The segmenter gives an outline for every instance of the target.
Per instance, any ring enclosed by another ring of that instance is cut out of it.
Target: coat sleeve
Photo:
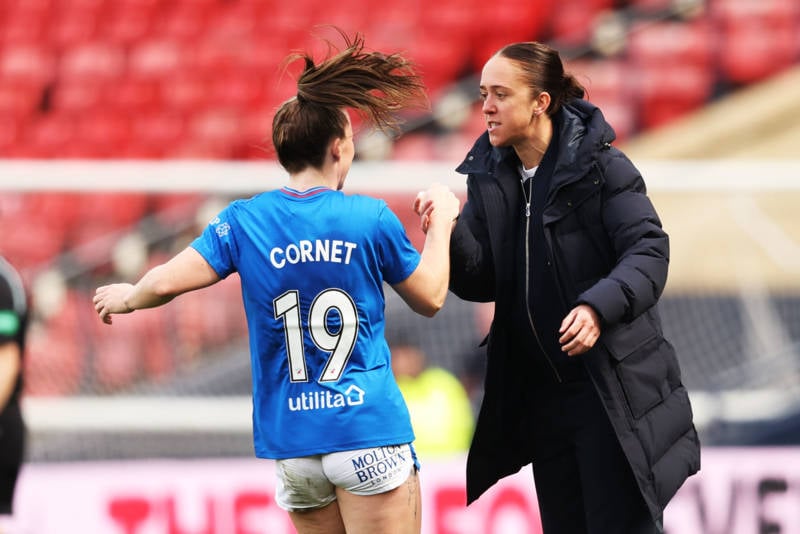
[[[614,325],[620,322],[629,322],[654,305],[660,297],[666,284],[669,259],[669,240],[653,205],[646,193],[645,184],[638,170],[622,153],[612,149],[617,153],[610,158],[604,173],[606,181],[602,212],[603,223],[614,250],[616,263],[607,276],[582,293],[578,298],[578,303],[587,303],[597,310],[606,325]]]
[[[450,279],[450,290],[459,297],[469,301],[484,302],[493,301],[495,297],[495,281],[489,237],[486,224],[485,214],[481,208],[481,204],[471,187],[468,187],[468,197],[451,236],[450,247],[451,260]]]

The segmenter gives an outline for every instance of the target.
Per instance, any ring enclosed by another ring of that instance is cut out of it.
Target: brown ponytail
[[[337,28],[345,43],[345,49],[316,64],[308,53],[291,54],[286,61],[286,65],[298,59],[304,61],[304,68],[298,79],[298,95],[286,101],[278,110],[273,120],[273,142],[279,161],[291,173],[298,172],[309,166],[321,168],[328,143],[335,138],[344,136],[346,121],[343,109],[354,108],[382,130],[395,131],[399,126],[400,120],[394,113],[405,107],[418,103],[427,105],[424,85],[407,60],[398,54],[385,55],[378,52],[364,52],[364,38],[358,33],[351,39]],[[330,42],[331,50],[336,49]]]

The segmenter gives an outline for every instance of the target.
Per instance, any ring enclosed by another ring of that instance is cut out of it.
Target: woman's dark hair
[[[290,173],[299,172],[309,166],[319,169],[324,162],[326,148],[333,139],[344,136],[347,122],[343,109],[352,107],[384,131],[396,131],[401,121],[393,113],[415,102],[427,103],[424,84],[419,76],[415,74],[409,61],[397,54],[385,55],[378,52],[364,52],[364,38],[358,33],[351,39],[337,28],[345,43],[345,49],[316,64],[309,53],[294,53],[287,58],[286,65],[302,58],[305,66],[297,81],[298,94],[282,104],[273,119],[272,138],[279,162]],[[330,51],[336,48],[329,42]]]
[[[564,71],[563,64],[557,51],[546,45],[538,42],[521,42],[508,45],[498,51],[495,55],[507,58],[517,62],[523,72],[523,76],[533,92],[534,96],[546,91],[551,97],[550,105],[546,111],[548,115],[552,115],[558,111],[562,105],[573,99],[583,98],[585,91],[582,85],[570,74]]]

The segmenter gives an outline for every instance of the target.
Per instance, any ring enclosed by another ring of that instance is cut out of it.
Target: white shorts
[[[336,499],[336,486],[357,495],[373,495],[383,493],[399,487],[419,465],[413,447],[409,444],[378,447],[288,459],[276,460],[276,472],[278,480],[274,497],[279,507],[288,511],[300,511],[324,507]]]

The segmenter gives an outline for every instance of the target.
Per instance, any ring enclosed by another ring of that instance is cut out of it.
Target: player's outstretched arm
[[[411,275],[405,280],[393,286],[395,290],[415,312],[430,317],[436,314],[443,306],[447,295],[449,279],[449,243],[452,230],[460,208],[460,201],[450,189],[441,184],[434,184],[425,192],[420,194],[415,202],[415,208],[420,214],[420,208],[416,206],[421,203],[426,206],[425,213],[427,220],[427,232],[420,263]]]
[[[170,260],[149,270],[136,284],[122,283],[108,285],[97,288],[93,301],[95,309],[104,323],[112,324],[112,315],[132,312],[137,309],[157,307],[166,303],[182,293],[209,286],[220,280],[216,272],[195,249],[188,247]]]

